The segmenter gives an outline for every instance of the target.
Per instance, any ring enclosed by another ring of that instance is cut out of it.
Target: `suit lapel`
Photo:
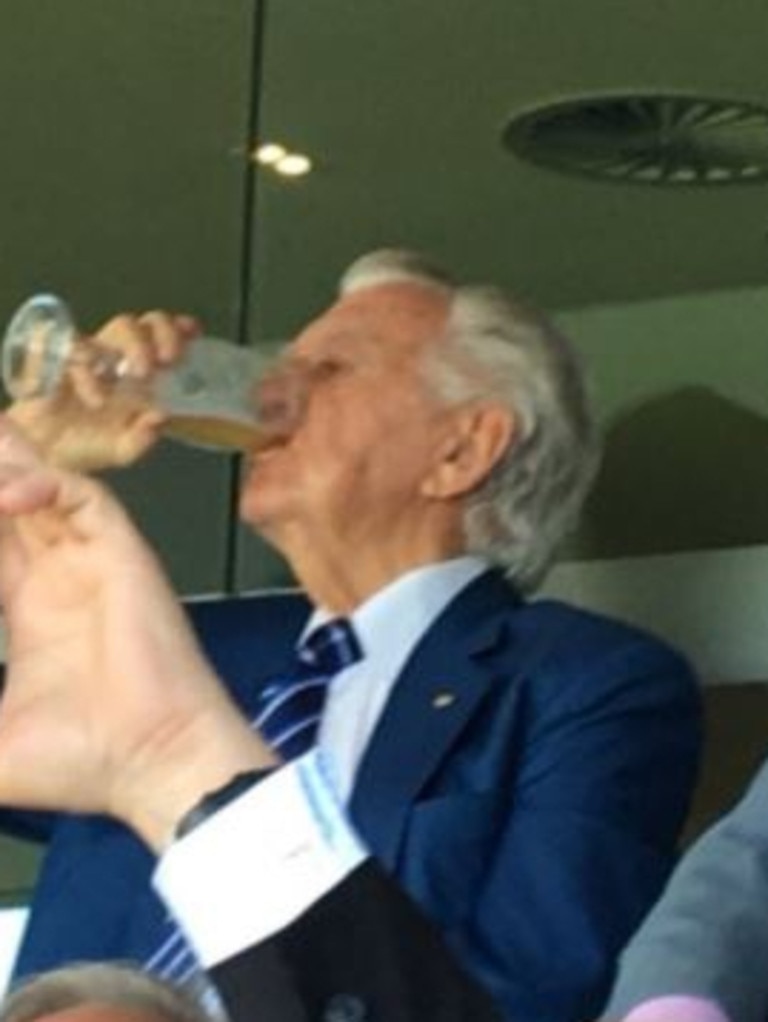
[[[495,681],[492,653],[505,636],[505,616],[518,599],[508,583],[496,572],[488,572],[469,585],[450,604],[424,636],[397,681],[360,766],[350,807],[353,820],[371,849],[388,868],[394,868],[409,808],[421,789],[445,757]]]

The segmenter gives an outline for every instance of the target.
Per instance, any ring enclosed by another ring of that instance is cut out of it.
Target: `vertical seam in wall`
[[[236,313],[236,335],[240,344],[245,343],[249,333],[251,304],[249,298],[255,232],[257,195],[256,164],[249,158],[253,142],[258,135],[260,108],[261,71],[264,33],[266,0],[252,0],[252,15],[249,90],[245,110],[244,137],[243,191],[240,250]],[[225,593],[234,593],[237,587],[237,565],[240,531],[238,508],[240,484],[240,457],[231,457],[230,464],[228,515],[225,537],[223,585]]]

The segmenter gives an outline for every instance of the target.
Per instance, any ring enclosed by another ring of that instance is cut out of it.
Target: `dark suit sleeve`
[[[434,928],[414,905],[370,860],[355,870],[345,880],[281,933],[215,967],[211,973],[235,1022],[252,1022],[257,1018],[275,1022],[426,1022],[500,1022],[501,1017],[488,997],[459,967]]]
[[[669,995],[690,995],[716,1001],[730,1018],[746,1022],[764,1022],[768,1017],[768,971],[765,964],[768,945],[768,766],[766,762],[739,805],[701,837],[685,856],[662,897],[624,952],[614,993],[606,1013],[609,1018],[620,1018],[641,1002]]]

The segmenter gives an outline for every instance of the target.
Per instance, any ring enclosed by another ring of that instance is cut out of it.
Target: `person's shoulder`
[[[497,629],[501,621],[502,648],[513,649],[515,657],[531,655],[538,663],[556,664],[561,661],[572,667],[582,661],[593,664],[600,660],[629,655],[641,659],[652,658],[676,665],[681,671],[689,672],[686,657],[667,641],[641,626],[610,615],[558,599],[540,595],[522,596],[511,581],[500,572],[491,570],[479,577],[458,596],[450,610],[464,627],[468,620]]]
[[[623,660],[638,665],[655,663],[669,672],[689,677],[693,674],[686,656],[665,639],[640,626],[610,615],[551,598],[541,597],[522,602],[516,617],[515,626],[519,633],[528,635],[547,651],[546,660],[551,663],[562,659],[573,663],[603,661],[607,663]]]
[[[544,623],[567,630],[572,629],[584,630],[592,634],[614,634],[618,637],[630,637],[659,640],[648,631],[634,624],[615,616],[551,597],[534,595],[523,601],[521,609],[528,621],[538,625]]]
[[[236,686],[238,679],[251,680],[257,672],[265,672],[284,667],[286,653],[292,650],[311,610],[309,602],[301,592],[296,590],[259,592],[235,596],[189,600],[185,605],[191,623],[206,654],[219,674]]]
[[[291,629],[305,620],[311,608],[305,594],[297,589],[263,590],[236,595],[191,597],[184,600],[184,606],[193,625],[199,630],[218,627],[234,632],[243,627],[251,628],[256,627],[261,628],[273,624]]]
[[[696,673],[686,656],[669,643],[638,626],[601,613],[547,598],[522,604],[514,626],[522,656],[518,675],[525,687],[531,719],[548,728],[555,721],[589,717],[613,728],[627,740],[650,735],[648,720],[654,720],[653,733],[663,732],[671,720],[678,741],[698,746],[701,715],[701,693]]]

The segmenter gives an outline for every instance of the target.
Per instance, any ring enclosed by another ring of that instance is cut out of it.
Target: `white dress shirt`
[[[349,800],[359,764],[396,680],[421,639],[453,598],[475,578],[489,567],[480,558],[465,556],[413,570],[400,577],[372,596],[353,613],[350,619],[363,652],[362,658],[339,673],[331,682],[318,737],[318,744],[328,765],[338,797],[345,803]],[[313,614],[305,630],[306,634],[331,615],[319,610]]]

